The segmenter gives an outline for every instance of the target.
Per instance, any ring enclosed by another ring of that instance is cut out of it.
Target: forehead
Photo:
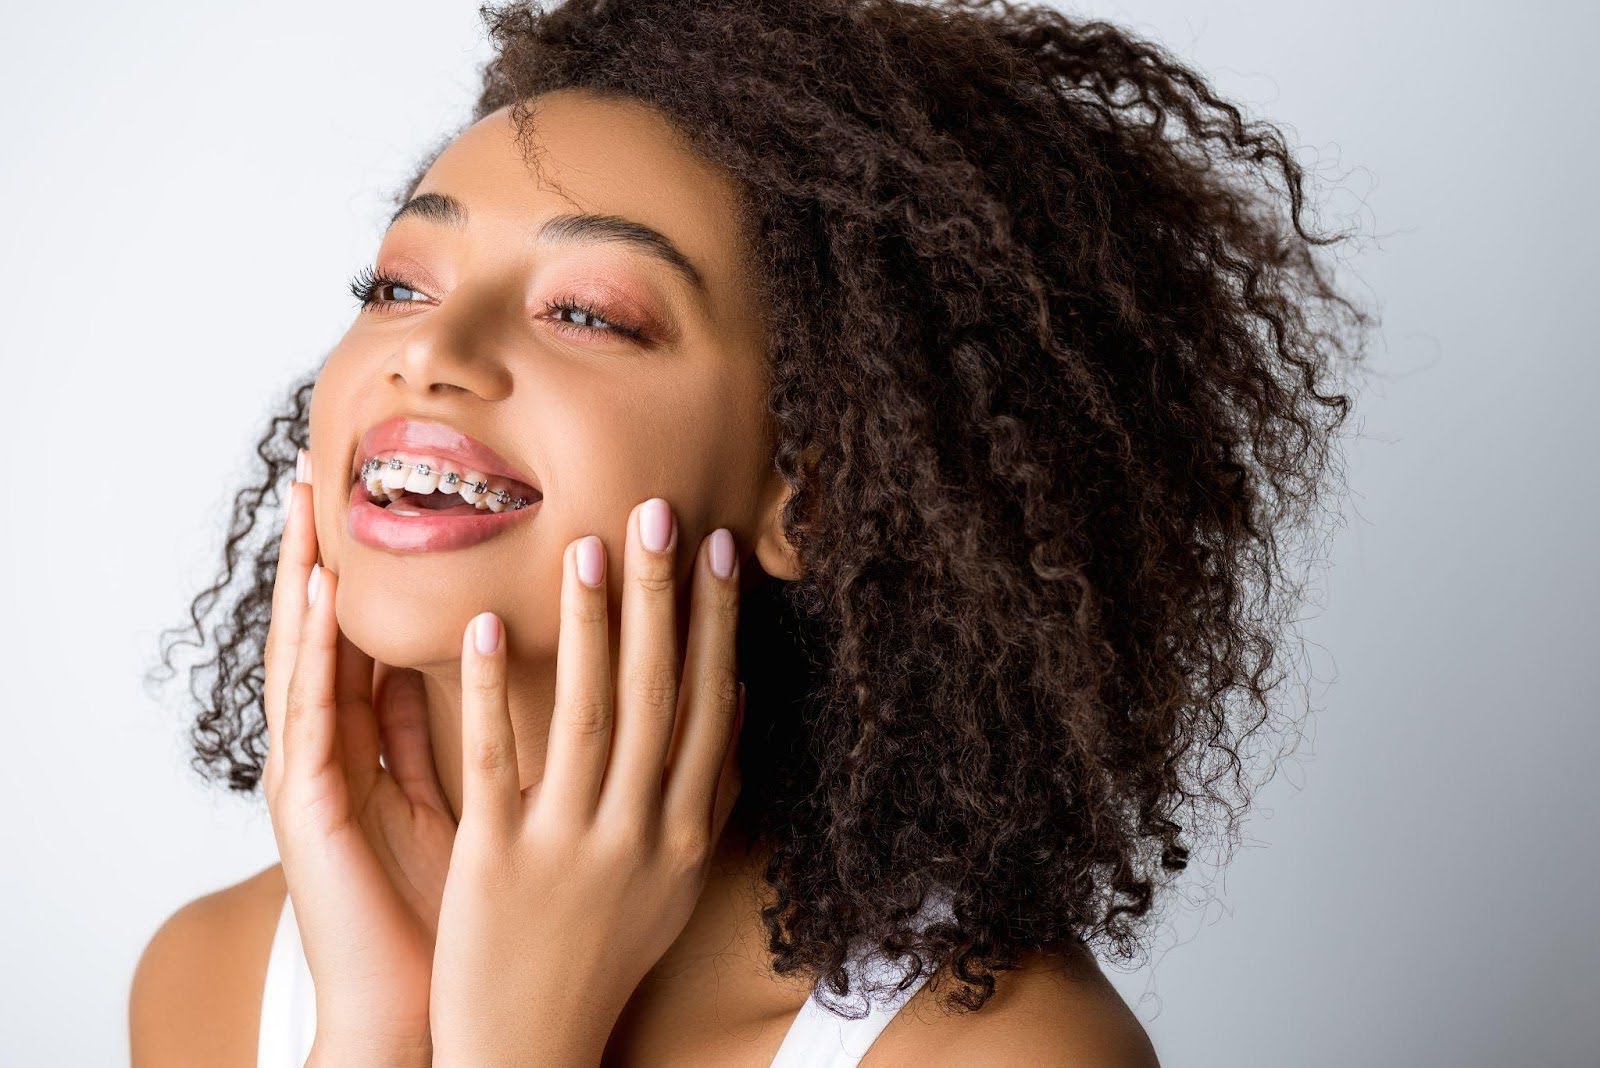
[[[737,219],[738,187],[729,174],[696,154],[662,114],[641,103],[568,90],[546,94],[530,102],[531,121],[520,145],[509,106],[491,113],[462,131],[434,160],[412,193],[445,192],[466,204],[470,228],[505,248],[517,248],[549,216],[576,211],[618,215],[661,231],[697,266],[717,303],[731,312],[745,290]]]

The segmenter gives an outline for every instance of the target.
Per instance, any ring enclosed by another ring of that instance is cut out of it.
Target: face
[[[440,154],[412,194],[451,197],[460,213],[402,210],[384,235],[372,266],[384,280],[328,359],[315,386],[309,414],[316,522],[323,562],[340,575],[337,617],[353,643],[384,663],[451,674],[459,663],[462,631],[473,614],[490,609],[504,618],[512,663],[554,663],[563,554],[568,542],[594,532],[607,544],[608,585],[617,611],[627,519],[633,507],[653,495],[667,499],[677,518],[680,605],[703,537],[718,526],[729,526],[741,554],[783,577],[785,558],[773,524],[785,490],[772,465],[763,314],[741,258],[733,179],[694,154],[659,114],[643,105],[562,92],[535,101],[536,172],[519,150],[508,108],[489,115],[466,130]],[[378,547],[351,534],[352,488],[366,459],[361,442],[368,429],[396,416],[442,423],[485,445],[539,488],[542,498],[528,513],[494,519],[499,533],[467,546],[423,551]],[[596,231],[553,237],[539,228],[556,217],[582,213],[615,217],[671,254]]]

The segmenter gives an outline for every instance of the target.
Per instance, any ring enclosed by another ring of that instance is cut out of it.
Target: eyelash
[[[643,341],[643,332],[627,325],[591,305],[571,299],[546,302],[543,309],[548,313],[578,313],[590,319],[597,319],[606,323],[607,327],[596,327],[556,319],[550,320],[558,329],[575,334],[615,334],[632,341]],[[388,300],[377,297],[379,291],[388,286],[396,286],[420,293],[416,288],[403,280],[380,271],[370,264],[357,273],[349,283],[351,293],[360,304],[362,311],[415,302]]]

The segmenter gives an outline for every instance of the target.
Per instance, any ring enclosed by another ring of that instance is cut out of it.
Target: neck
[[[524,789],[538,782],[543,776],[551,711],[554,706],[554,677],[546,672],[533,673],[513,661],[508,666],[507,690],[509,711],[515,739],[520,786]],[[438,778],[453,816],[459,820],[462,809],[462,718],[461,679],[458,669],[450,674],[436,674],[425,670],[420,673],[426,695],[430,740]]]

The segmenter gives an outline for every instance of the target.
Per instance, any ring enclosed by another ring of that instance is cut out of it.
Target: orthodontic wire
[[[401,470],[408,467],[423,475],[431,473],[431,466],[427,464],[412,464],[393,458],[386,463],[382,460],[372,459],[364,462],[362,466],[362,476],[363,482],[372,473],[385,466],[392,470]],[[511,498],[506,490],[502,490],[493,495],[497,501],[503,505],[514,505],[513,510],[519,510],[529,503],[524,497]],[[462,480],[455,472],[448,472],[441,476],[441,484],[453,487]],[[488,482],[484,480],[471,484],[473,491],[481,495],[487,495]]]

